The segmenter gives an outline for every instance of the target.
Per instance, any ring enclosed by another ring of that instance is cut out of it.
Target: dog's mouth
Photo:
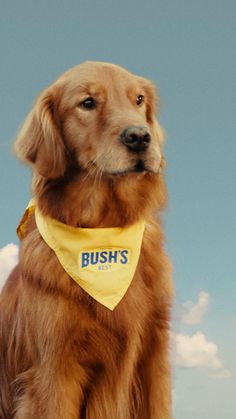
[[[140,159],[140,160],[137,161],[135,165],[123,170],[119,170],[105,173],[108,175],[117,176],[122,176],[126,175],[130,173],[155,173],[153,169],[146,165],[145,161]]]

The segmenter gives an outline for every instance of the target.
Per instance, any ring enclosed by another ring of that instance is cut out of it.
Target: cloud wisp
[[[182,323],[189,325],[194,325],[199,324],[202,322],[203,318],[207,311],[208,310],[210,298],[208,293],[204,291],[201,291],[198,296],[198,300],[196,304],[195,305],[192,301],[188,301],[183,304],[181,308],[181,319]]]
[[[0,291],[7,278],[11,271],[17,263],[18,261],[18,246],[12,243],[8,244],[4,247],[0,249]]]

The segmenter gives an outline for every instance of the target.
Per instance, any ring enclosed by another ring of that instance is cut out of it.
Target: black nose
[[[121,142],[130,150],[136,152],[140,152],[145,151],[148,147],[150,143],[151,139],[151,136],[145,127],[135,126],[131,126],[127,128],[121,133],[120,138]]]

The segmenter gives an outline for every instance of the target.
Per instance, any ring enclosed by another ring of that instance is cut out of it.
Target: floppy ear
[[[36,171],[42,176],[51,179],[61,178],[64,174],[66,169],[66,157],[65,146],[60,131],[55,119],[55,100],[53,94],[53,92],[48,89],[38,97],[32,110],[27,117],[16,139],[15,146],[14,148],[18,157],[27,163],[31,164]]]

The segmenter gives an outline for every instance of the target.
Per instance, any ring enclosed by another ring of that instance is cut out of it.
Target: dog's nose
[[[150,134],[145,127],[137,126],[131,126],[127,128],[121,133],[120,138],[121,142],[130,150],[136,152],[140,152],[145,151],[148,147],[150,143],[151,139],[151,135]]]

